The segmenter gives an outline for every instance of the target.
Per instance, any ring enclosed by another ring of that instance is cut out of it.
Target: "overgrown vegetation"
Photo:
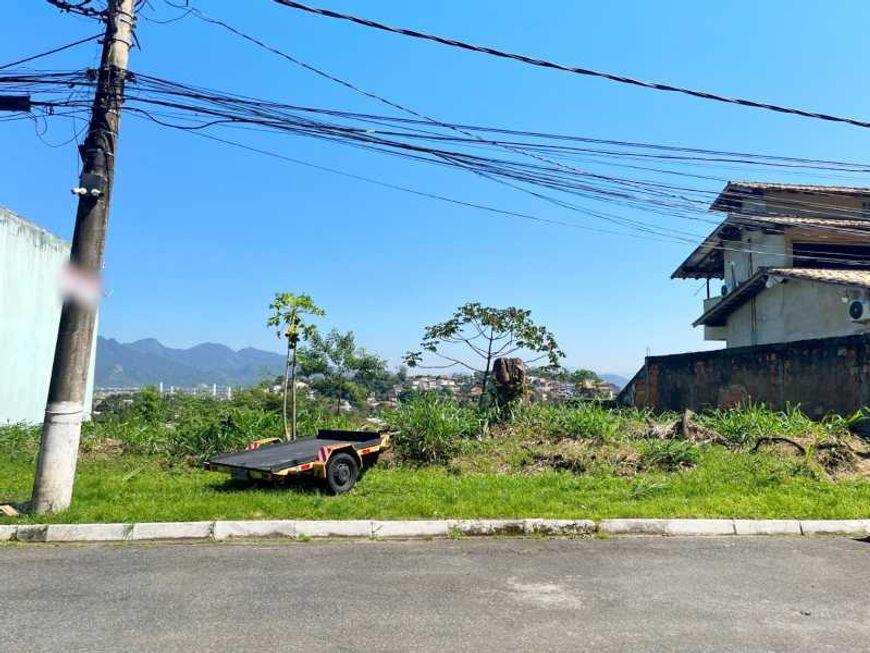
[[[282,395],[254,389],[238,392],[232,401],[177,396],[162,398],[151,389],[84,425],[75,508],[69,519],[191,519],[223,517],[316,517],[635,516],[864,517],[870,496],[866,443],[849,432],[860,416],[812,421],[794,407],[781,414],[757,405],[681,415],[608,408],[595,403],[518,405],[508,414],[424,392],[381,416],[380,427],[394,430],[392,451],[349,497],[329,498],[310,488],[295,490],[245,487],[228,482],[224,476],[203,471],[198,464],[216,453],[239,449],[252,440],[282,434]],[[25,500],[29,492],[40,428],[13,425],[0,427],[0,502]],[[336,416],[331,400],[299,399],[299,437],[313,435],[318,428],[376,428],[361,414]]]
[[[396,431],[393,441],[398,460],[411,463],[426,464],[446,464],[461,450],[463,442],[475,438],[481,438],[486,434],[489,422],[490,412],[476,407],[462,405],[453,400],[434,393],[425,393],[384,416],[387,423]]]
[[[218,453],[240,449],[252,440],[267,437],[279,437],[282,433],[282,396],[254,389],[237,392],[231,401],[178,395],[160,398],[155,388],[145,388],[131,403],[123,405],[117,412],[99,415],[83,425],[81,450],[85,456],[94,455],[122,454],[152,456],[167,464],[178,465],[195,465]],[[318,428],[359,428],[359,420],[331,414],[323,403],[305,400],[299,402],[298,421],[300,434],[304,436],[314,434]],[[0,428],[0,455],[20,460],[34,460],[38,449],[39,427],[15,425]]]

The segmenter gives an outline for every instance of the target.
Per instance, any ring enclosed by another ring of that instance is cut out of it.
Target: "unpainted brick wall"
[[[851,414],[868,404],[868,362],[870,358],[870,335],[857,335],[672,355],[650,357],[617,398],[617,403],[639,407],[648,407],[658,412],[733,406],[750,401],[764,403],[774,409],[784,409],[789,405],[798,405],[811,417],[820,417],[831,412],[844,415]]]

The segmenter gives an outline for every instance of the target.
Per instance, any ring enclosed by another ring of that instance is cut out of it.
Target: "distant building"
[[[0,423],[15,422],[40,423],[43,419],[62,304],[58,290],[58,282],[62,268],[69,258],[70,248],[69,243],[0,206]],[[86,415],[91,412],[96,344],[93,345],[85,405]]]
[[[705,339],[724,341],[727,347],[755,345],[870,333],[870,189],[746,182],[730,182],[710,207],[728,215],[673,273],[674,278],[704,278],[721,280],[721,290],[706,298],[702,314],[693,325],[704,326]]]
[[[460,386],[456,379],[449,376],[432,376],[422,375],[409,378],[407,383],[410,388],[419,392],[434,391],[438,390],[453,393],[458,393]]]

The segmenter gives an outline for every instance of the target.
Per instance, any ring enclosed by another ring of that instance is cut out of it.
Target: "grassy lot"
[[[216,450],[230,450],[275,428],[274,411],[243,398],[240,404],[206,402],[138,407],[86,427],[72,510],[39,521],[78,522],[293,518],[298,519],[532,517],[578,518],[639,517],[860,518],[870,517],[870,482],[865,475],[864,443],[849,434],[845,419],[814,423],[794,411],[782,415],[757,407],[699,415],[682,431],[678,416],[655,417],[641,413],[600,408],[537,406],[497,420],[479,410],[433,399],[405,407],[386,419],[401,430],[394,455],[370,472],[346,495],[333,498],[308,485],[277,488],[235,484],[220,474],[201,470],[199,460]],[[38,431],[30,427],[0,427],[0,502],[25,502],[30,492]],[[757,443],[766,436],[786,437],[801,448],[785,442]],[[0,523],[37,521],[29,517],[0,518]],[[331,418],[313,414],[310,424],[329,423]]]
[[[306,487],[248,487],[231,483],[222,475],[186,467],[164,468],[156,458],[134,456],[81,462],[72,510],[46,519],[17,518],[22,521],[91,522],[283,518],[322,519],[374,518],[379,519],[505,517],[602,518],[621,517],[856,518],[866,518],[870,512],[870,482],[863,480],[836,481],[815,478],[796,471],[792,465],[767,455],[734,454],[715,447],[704,453],[696,467],[673,474],[648,473],[625,477],[602,473],[581,474],[547,471],[531,475],[463,472],[441,468],[376,468],[370,471],[351,493],[336,498]],[[26,500],[32,479],[31,466],[7,461],[0,464],[0,498]]]

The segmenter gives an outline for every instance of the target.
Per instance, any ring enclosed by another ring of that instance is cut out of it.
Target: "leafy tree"
[[[492,369],[495,358],[513,356],[523,358],[522,354],[533,357],[526,360],[527,364],[546,359],[551,367],[556,367],[564,356],[553,335],[546,327],[537,325],[533,321],[529,310],[514,307],[502,308],[485,307],[476,302],[461,305],[449,320],[426,328],[420,347],[422,351],[408,352],[404,358],[404,363],[410,367],[450,368],[458,365],[481,375],[481,404],[485,403]],[[424,351],[441,360],[443,364],[423,365]],[[466,357],[470,354],[471,363]]]
[[[336,413],[340,413],[341,400],[345,399],[352,403],[359,403],[370,393],[381,394],[393,385],[394,377],[387,372],[386,361],[356,345],[353,331],[342,333],[333,328],[325,337],[318,333],[313,334],[306,348],[302,354],[303,368],[308,376],[321,376],[311,384],[323,395],[336,398]]]
[[[582,385],[585,381],[600,381],[600,379],[594,371],[586,369],[579,369],[572,371],[562,367],[555,368],[551,367],[536,367],[529,370],[530,375],[564,383],[570,383],[576,386]]]
[[[142,418],[147,424],[157,424],[163,417],[163,408],[160,394],[158,389],[152,386],[143,387],[135,399],[133,405],[136,414]]]
[[[580,386],[589,381],[600,381],[598,374],[591,370],[583,369],[579,369],[570,373],[570,381],[576,386]]]
[[[287,292],[276,294],[269,308],[273,311],[267,322],[267,326],[276,328],[277,338],[287,340],[287,352],[282,387],[282,411],[284,440],[295,439],[297,434],[297,415],[296,386],[297,352],[299,339],[308,340],[317,335],[316,326],[306,323],[307,316],[320,317],[325,316],[325,311],[316,305],[308,294],[295,295]],[[287,401],[289,385],[290,390],[291,404],[291,428],[288,428]]]

